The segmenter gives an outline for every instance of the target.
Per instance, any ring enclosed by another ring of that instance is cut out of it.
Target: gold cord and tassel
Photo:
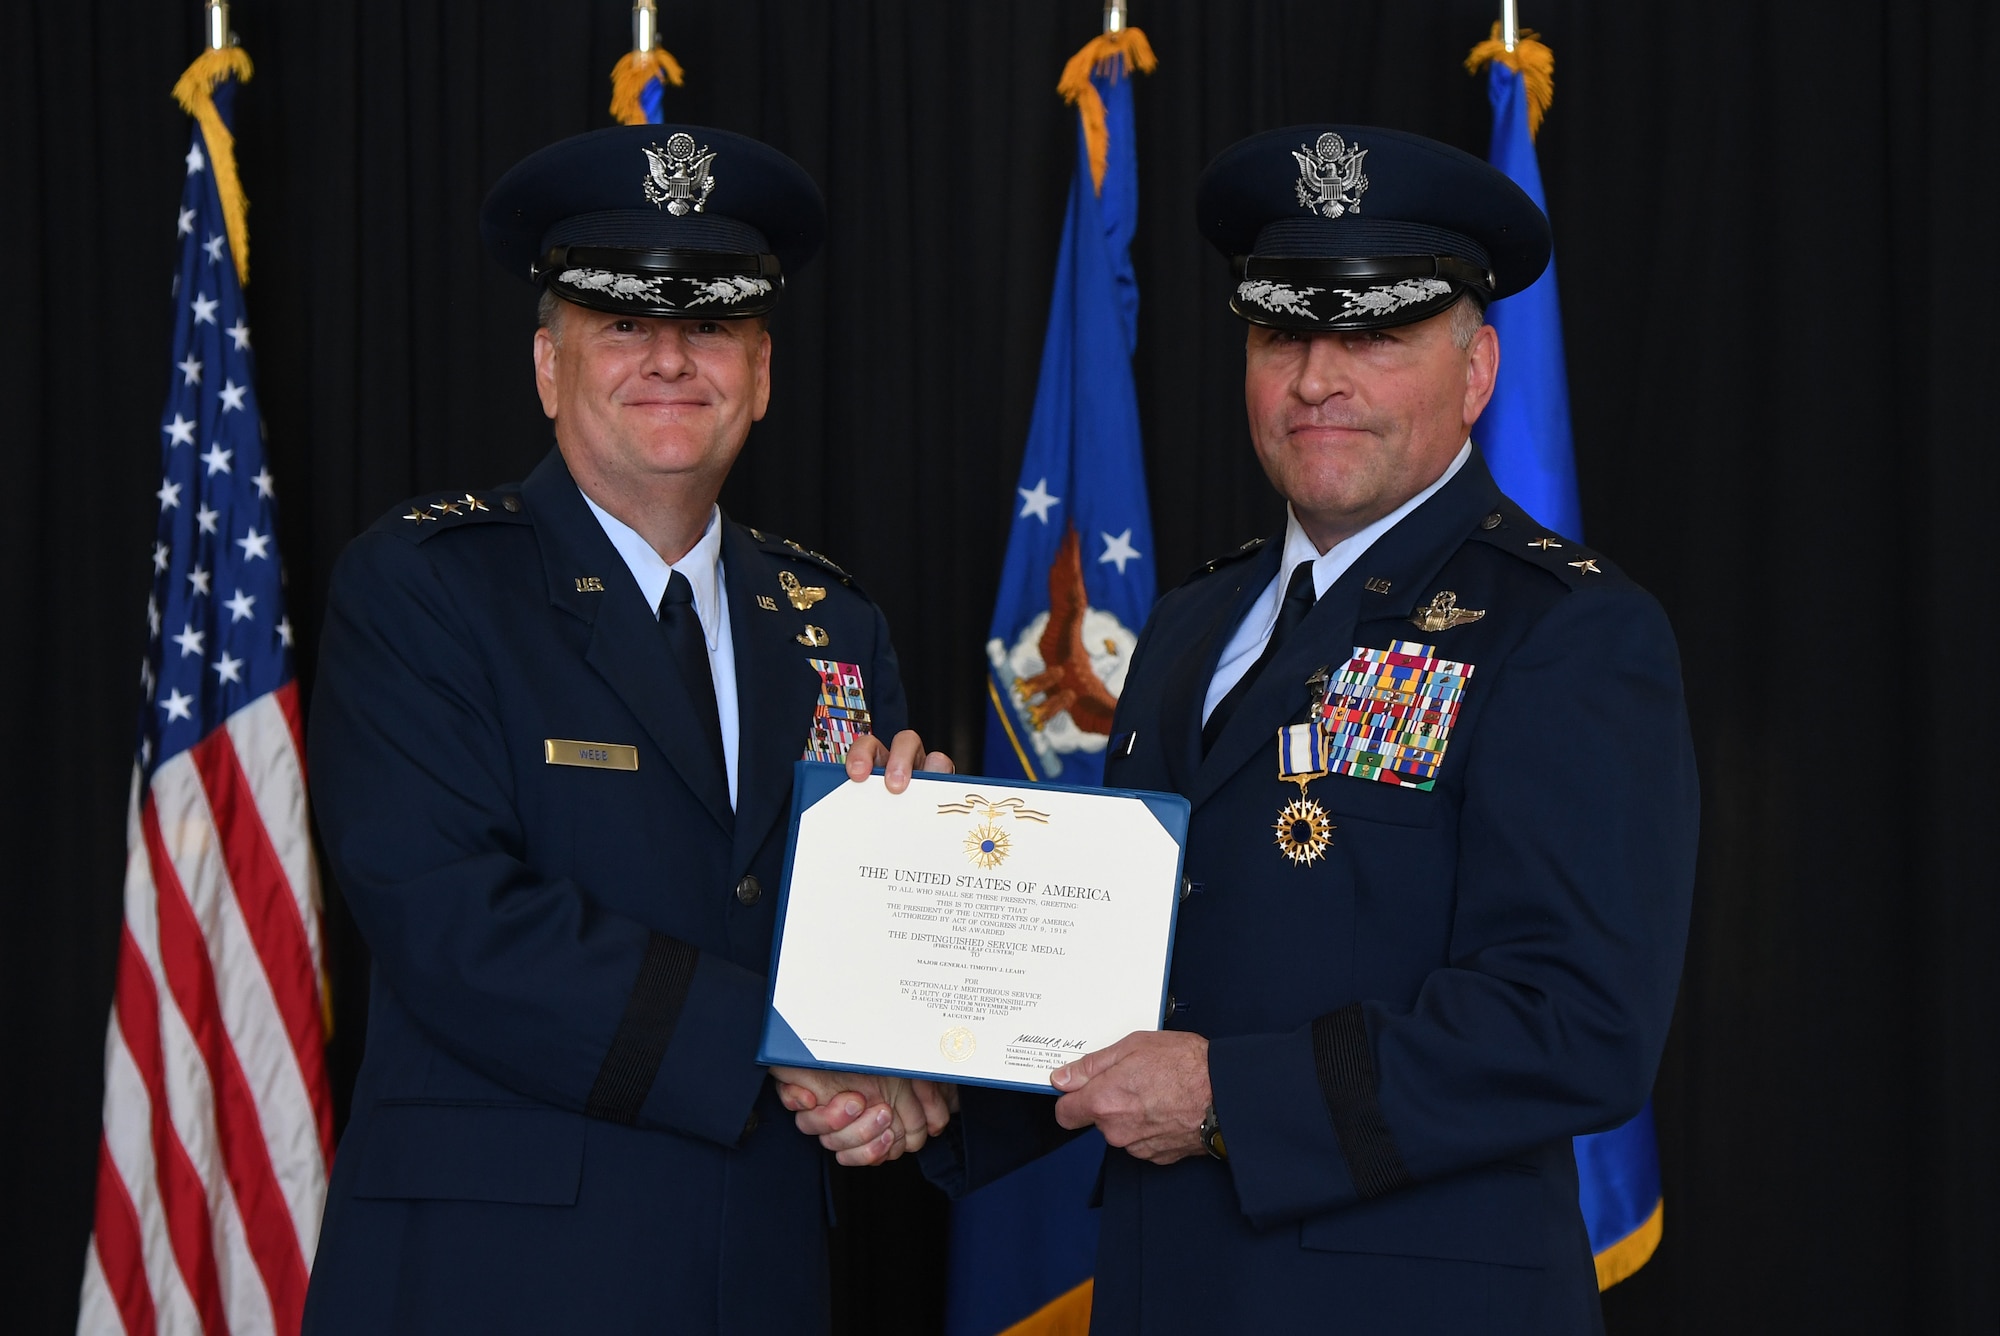
[[[619,60],[611,75],[613,91],[609,109],[616,120],[623,125],[647,124],[647,118],[641,102],[641,93],[657,77],[678,88],[684,81],[683,69],[670,52],[657,46],[647,51],[634,50]]]
[[[204,50],[179,78],[172,91],[176,101],[201,127],[210,168],[213,172],[229,242],[240,283],[248,285],[247,204],[236,169],[232,135],[213,102],[213,89],[224,79],[234,77],[240,83],[247,83],[253,75],[251,59],[240,47]]]
[[[1495,21],[1488,39],[1476,45],[1465,60],[1468,74],[1477,74],[1495,60],[1521,75],[1528,97],[1528,126],[1531,140],[1535,137],[1545,113],[1552,102],[1554,57],[1551,49],[1539,40],[1539,35],[1533,30],[1521,28],[1515,51],[1507,51],[1501,38],[1501,24]]]
[[[1142,29],[1126,27],[1094,37],[1067,62],[1058,85],[1059,95],[1079,108],[1095,191],[1101,194],[1108,158],[1108,133],[1103,100],[1090,81],[1092,72],[1110,66],[1112,74],[1151,73],[1158,61]]]

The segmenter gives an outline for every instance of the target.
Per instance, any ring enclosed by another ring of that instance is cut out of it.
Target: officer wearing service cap
[[[1193,805],[1165,1023],[1056,1071],[1054,1118],[966,1088],[955,1130],[923,1151],[927,1170],[957,1191],[979,1185],[1064,1130],[1096,1125],[1107,1140],[1092,1332],[1583,1333],[1602,1329],[1570,1138],[1626,1120],[1647,1098],[1673,1005],[1687,924],[1697,818],[1694,768],[1673,636],[1661,608],[1602,555],[1536,521],[1498,491],[1471,438],[1503,353],[1484,306],[1535,281],[1550,253],[1546,219],[1502,173],[1453,148],[1391,129],[1310,124],[1260,134],[1222,152],[1197,187],[1197,223],[1233,266],[1230,308],[1247,322],[1245,394],[1253,447],[1288,509],[1284,531],[1211,562],[1154,608],[1118,702],[1105,783],[1183,793]]]
[[[402,503],[347,548],[333,575],[308,747],[323,848],[373,956],[367,1049],[335,1167],[307,1304],[308,1332],[816,1331],[828,1323],[823,1151],[791,1128],[757,1054],[792,765],[801,755],[887,768],[893,790],[916,768],[949,769],[904,732],[904,693],[883,617],[828,558],[722,515],[715,498],[772,390],[770,314],[825,229],[820,194],[801,167],[753,139],[690,125],[601,130],[549,146],[508,171],[485,202],[481,231],[498,262],[542,291],[532,368],[555,446],[522,483],[446,490]],[[927,1088],[884,1079],[789,1071],[787,1078],[853,1116],[873,1159],[917,1148],[944,1114]]]

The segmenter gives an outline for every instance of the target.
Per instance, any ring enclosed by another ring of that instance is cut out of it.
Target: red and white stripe
[[[136,775],[129,812],[125,915],[106,1050],[106,1087],[95,1226],[83,1286],[79,1333],[194,1333],[223,1336],[298,1332],[332,1153],[331,1098],[324,1062],[318,889],[309,833],[296,686],[290,683],[246,706],[196,746],[163,762],[142,792]]]

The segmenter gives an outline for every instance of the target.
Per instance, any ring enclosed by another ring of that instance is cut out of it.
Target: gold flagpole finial
[[[1103,8],[1103,31],[1107,34],[1113,34],[1123,31],[1127,25],[1128,15],[1127,0],[1105,0]]]
[[[658,14],[655,0],[634,0],[632,12],[633,50],[639,53],[650,53],[657,44],[658,30]]]
[[[204,0],[204,25],[207,50],[218,51],[226,50],[236,45],[236,40],[229,23],[229,5],[227,0]]]
[[[1517,7],[1517,0],[1502,0],[1501,37],[1503,48],[1508,52],[1515,52],[1518,46],[1520,34]]]

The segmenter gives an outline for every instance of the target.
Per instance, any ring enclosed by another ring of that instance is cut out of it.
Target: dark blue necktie
[[[693,725],[702,733],[719,774],[726,776],[719,715],[704,632],[694,607],[692,586],[682,572],[673,571],[659,604],[659,622],[665,641],[680,670],[694,708]]]
[[[1222,698],[1211,713],[1202,731],[1202,749],[1205,757],[1266,666],[1275,658],[1285,640],[1312,609],[1316,598],[1311,561],[1302,561],[1294,568],[1269,639],[1262,653],[1245,674]]]

